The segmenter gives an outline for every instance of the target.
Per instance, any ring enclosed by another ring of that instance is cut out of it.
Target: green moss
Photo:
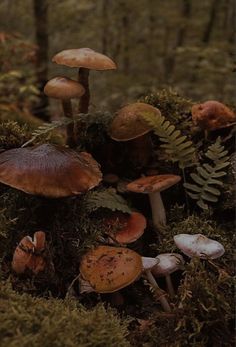
[[[42,299],[34,298],[26,294],[20,295],[10,289],[9,285],[1,283],[0,288],[0,333],[1,339],[0,346],[5,346],[12,347],[16,346],[29,347],[93,347],[111,347],[115,346],[124,347],[128,347],[130,343],[126,340],[127,330],[127,322],[121,322],[115,311],[109,308],[106,310],[103,305],[99,305],[90,310],[86,310],[82,305],[78,305],[73,301],[65,301],[53,299]]]
[[[17,122],[13,121],[5,121],[7,122],[0,123],[0,148],[9,149],[19,147],[30,138],[30,134],[28,126],[24,125],[24,126],[19,125]]]

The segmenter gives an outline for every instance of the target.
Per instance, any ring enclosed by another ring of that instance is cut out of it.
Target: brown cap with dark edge
[[[77,49],[72,49],[64,50],[56,54],[52,59],[52,61],[60,65],[65,65],[71,67],[77,67],[77,68],[81,67],[94,70],[111,70],[117,68],[116,64],[108,57],[89,48],[81,48]]]
[[[67,99],[78,98],[82,96],[85,92],[85,90],[83,86],[79,83],[73,80],[66,77],[63,77],[59,76],[61,77],[56,77],[48,81],[44,88],[44,93],[48,96],[53,98],[67,100]]]
[[[127,189],[130,191],[138,193],[147,193],[147,194],[158,191],[160,192],[165,190],[177,183],[181,180],[181,177],[177,175],[173,175],[170,174],[166,175],[161,175],[142,177],[128,184],[127,185]]]
[[[61,146],[57,146],[49,144],[45,144],[39,146],[24,148],[11,149],[0,154],[0,182],[30,194],[39,195],[54,198],[64,197],[76,195],[87,191],[98,185],[102,179],[102,175],[98,164],[89,153],[78,153],[70,149]]]
[[[113,140],[120,141],[128,141],[144,135],[150,131],[151,131],[151,126],[150,128],[142,117],[142,114],[149,113],[154,114],[158,116],[161,114],[158,109],[148,104],[139,102],[141,103],[134,103],[126,106],[122,108],[118,111],[116,116],[113,120],[110,129],[110,135]]]
[[[80,272],[84,280],[88,281],[95,292],[102,293],[112,293],[125,287],[134,282],[142,273],[142,259],[139,254],[127,248],[119,248],[108,246],[100,246],[95,249],[90,251],[83,256],[80,267]]]

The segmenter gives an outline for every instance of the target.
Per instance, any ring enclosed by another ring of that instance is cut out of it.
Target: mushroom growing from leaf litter
[[[0,182],[30,194],[54,198],[73,196],[83,193],[93,188],[99,184],[102,179],[102,175],[99,168],[99,164],[95,161],[89,153],[84,152],[78,153],[65,147],[47,144],[25,148],[19,148],[8,150],[0,154]]]
[[[64,113],[65,117],[73,119],[73,113],[72,108],[71,99],[75,98],[79,98],[85,93],[85,89],[81,84],[66,77],[59,76],[54,78],[47,82],[44,88],[44,93],[48,96],[52,98],[60,99],[61,100]],[[67,144],[71,147],[75,146],[74,129],[74,124],[72,123],[67,125]]]
[[[177,247],[186,255],[191,258],[194,257],[198,257],[202,259],[216,259],[222,256],[225,252],[225,250],[222,244],[217,241],[211,239],[201,234],[196,234],[192,235],[188,234],[179,234],[174,236],[174,241]]]
[[[152,211],[152,215],[153,223],[159,230],[163,229],[166,225],[166,215],[160,192],[164,191],[164,190],[169,188],[173,185],[178,183],[181,179],[181,177],[176,175],[172,175],[168,174],[169,175],[158,175],[154,176],[142,177],[128,184],[127,185],[127,190],[138,193],[145,193],[149,195],[150,202]]]

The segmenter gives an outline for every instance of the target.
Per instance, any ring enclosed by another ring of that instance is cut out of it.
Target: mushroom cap
[[[12,268],[15,272],[19,274],[23,273],[27,270],[31,270],[35,274],[37,274],[45,269],[46,262],[42,254],[45,248],[45,234],[42,230],[34,233],[34,237],[33,239],[29,236],[25,236],[20,242],[16,248],[13,256],[12,263]]]
[[[180,234],[174,236],[174,241],[176,245],[183,253],[189,257],[193,257],[195,256],[204,259],[215,259],[221,257],[225,252],[224,248],[222,244],[205,236],[201,234],[189,235],[191,234]]]
[[[152,269],[152,272],[154,276],[165,276],[170,274],[180,269],[184,263],[184,259],[183,258],[180,254],[174,253],[163,253],[165,254],[161,254],[156,257],[159,261],[157,265]]]
[[[111,124],[110,129],[110,136],[113,140],[120,141],[128,141],[144,135],[150,131],[151,131],[151,127],[146,124],[145,120],[141,117],[146,113],[153,114],[160,117],[160,111],[156,108],[150,105],[145,103],[138,102],[126,106],[120,109],[117,113]]]
[[[70,49],[64,50],[56,54],[52,59],[52,61],[60,65],[65,65],[71,67],[81,67],[94,70],[111,70],[117,68],[116,64],[108,57],[89,48],[81,48],[77,49]]]
[[[159,263],[159,259],[158,258],[146,257],[142,257],[143,272],[144,271],[151,270]]]
[[[0,182],[30,194],[38,195],[55,198],[77,195],[91,189],[99,184],[102,178],[98,163],[94,160],[90,154],[84,152],[78,153],[70,149],[61,146],[57,146],[49,144],[43,144],[43,145],[26,148],[17,148],[6,151],[0,154]]]
[[[82,96],[85,92],[85,90],[83,86],[79,83],[69,78],[60,76],[52,79],[47,82],[44,88],[44,93],[48,96],[53,98],[66,100],[74,98],[78,98]]]
[[[168,174],[166,175],[158,175],[152,176],[142,177],[128,184],[127,185],[127,189],[130,191],[138,193],[148,193],[146,194],[153,193],[158,191],[160,192],[168,188],[177,183],[181,180],[181,176]]]
[[[236,114],[225,105],[217,101],[212,100],[199,104],[194,104],[191,111],[192,113],[192,119],[194,124],[205,130],[214,130],[228,126],[232,123],[236,121]]]
[[[121,212],[114,212],[110,217],[106,219],[105,223],[110,226],[117,226],[117,231],[110,233],[117,242],[127,244],[125,243],[130,243],[134,242],[142,236],[146,227],[146,218],[140,213],[136,212],[132,212],[131,215],[126,214]]]
[[[127,286],[136,280],[140,275],[142,271],[142,259],[139,254],[127,248],[119,248],[108,246],[100,246],[95,249],[90,251],[83,256],[80,266],[80,272],[84,280],[89,282],[94,291],[100,293],[111,293]]]

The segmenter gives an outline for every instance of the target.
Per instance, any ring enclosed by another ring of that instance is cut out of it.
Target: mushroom
[[[205,102],[201,104],[196,104],[192,106],[192,119],[194,124],[198,126],[205,131],[206,137],[209,130],[210,131],[230,126],[236,122],[236,116],[234,112],[224,104],[214,100],[210,100]]]
[[[144,103],[138,102],[126,106],[120,109],[117,113],[111,124],[109,132],[112,139],[116,141],[124,142],[128,142],[130,146],[130,157],[133,163],[138,166],[145,166],[150,158],[152,146],[150,137],[148,133],[152,130],[147,124],[142,117],[145,113],[152,113],[158,117],[161,113],[158,109],[148,104]]]
[[[158,175],[154,176],[142,177],[126,185],[129,191],[140,193],[145,193],[149,195],[150,202],[152,211],[153,224],[159,229],[163,229],[166,225],[166,218],[165,209],[162,200],[160,192],[168,188],[177,183],[181,180],[181,177],[177,175],[173,175],[167,174],[169,175]]]
[[[65,117],[73,119],[73,114],[71,100],[73,98],[79,98],[85,93],[85,89],[81,84],[66,77],[59,76],[61,77],[56,77],[47,82],[44,88],[44,92],[47,96],[58,99],[62,100],[62,105]],[[67,125],[67,144],[71,147],[75,146],[74,129],[74,124],[72,123]]]
[[[6,151],[0,154],[0,182],[30,194],[38,195],[47,197],[56,198],[78,195],[91,189],[99,184],[102,179],[102,175],[99,168],[99,164],[95,161],[89,153],[83,152],[79,154],[73,150],[60,146],[48,144],[41,145],[27,148],[17,148]]]
[[[216,259],[222,256],[225,252],[225,250],[222,244],[217,241],[211,239],[201,234],[196,234],[192,235],[188,234],[179,234],[174,236],[174,241],[177,247],[186,255],[191,258],[192,257],[198,257],[202,259]]]
[[[183,268],[184,261],[183,257],[179,254],[175,253],[163,253],[165,254],[161,254],[156,257],[159,261],[157,265],[153,267],[151,271],[155,278],[156,277],[160,277],[164,276],[166,281],[166,283],[170,297],[174,297],[175,293],[171,279],[170,275],[174,272]]]
[[[51,60],[56,63],[61,65],[65,65],[71,67],[75,67],[79,68],[78,82],[82,84],[85,89],[85,94],[81,97],[79,105],[79,113],[88,113],[89,101],[90,101],[89,80],[89,70],[113,70],[117,68],[116,64],[108,57],[89,48],[81,48],[77,49],[72,49],[64,50],[56,54]],[[78,123],[77,130],[77,136],[80,131],[80,126]]]
[[[45,269],[46,262],[44,258],[43,254],[45,250],[45,233],[42,231],[38,231],[34,233],[33,240],[30,236],[26,236],[21,240],[14,253],[12,263],[12,268],[16,273],[21,274],[28,270],[32,271],[36,275]]]
[[[109,239],[110,243],[114,243],[113,239],[119,243],[123,243],[125,244],[134,242],[142,236],[146,227],[146,218],[140,213],[136,212],[132,212],[131,215],[120,212],[114,212],[111,216],[107,217],[104,221],[105,225],[109,228],[108,233],[112,238]]]

